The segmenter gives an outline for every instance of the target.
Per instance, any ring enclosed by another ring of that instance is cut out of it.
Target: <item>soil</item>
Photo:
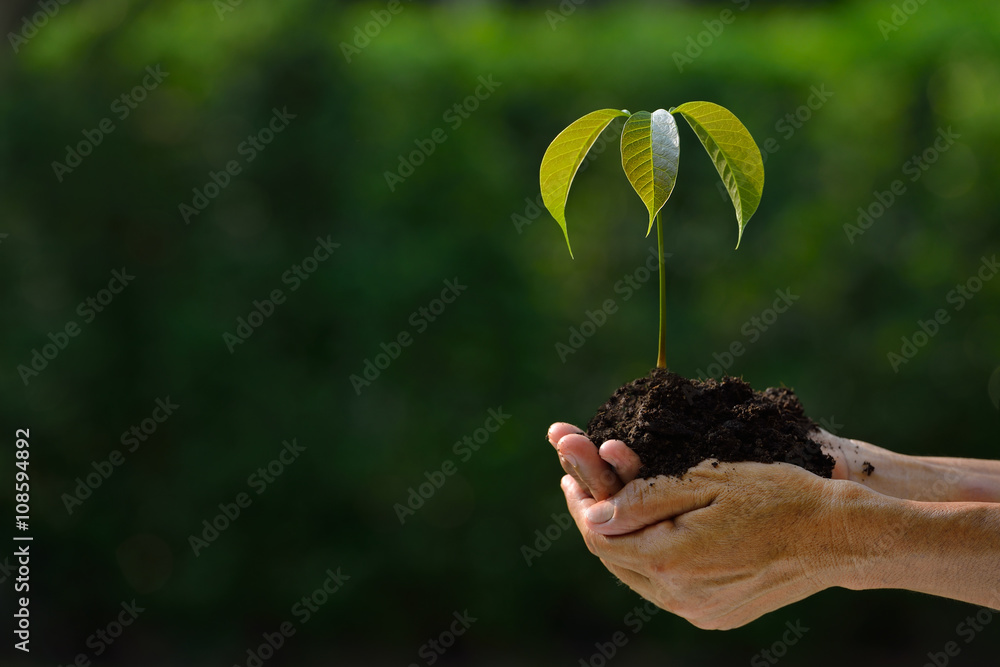
[[[664,369],[654,369],[646,376],[624,385],[599,409],[588,426],[588,435],[596,444],[611,439],[622,440],[636,452],[642,463],[639,478],[648,478],[663,475],[680,477],[690,468],[711,459],[716,467],[719,462],[786,462],[798,465],[820,476],[831,478],[835,461],[807,436],[820,427],[807,417],[795,393],[788,388],[769,388],[759,393],[740,378],[725,377],[720,380],[691,380]]]

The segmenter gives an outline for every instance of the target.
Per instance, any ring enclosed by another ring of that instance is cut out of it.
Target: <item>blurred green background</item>
[[[238,665],[286,621],[296,629],[266,665],[601,665],[597,644],[624,630],[629,639],[608,665],[772,664],[761,655],[797,620],[810,629],[781,659],[784,665],[920,665],[946,644],[973,607],[910,593],[828,591],[734,631],[709,634],[663,612],[634,634],[637,596],[614,581],[574,531],[561,530],[560,468],[543,436],[554,419],[584,423],[617,386],[647,372],[655,360],[657,299],[654,279],[626,298],[614,285],[643,264],[655,238],[644,238],[646,213],[622,174],[615,141],[575,181],[568,212],[576,260],[570,260],[558,225],[536,207],[539,161],[549,141],[571,120],[600,107],[654,110],[704,98],[732,109],[766,150],[765,197],[737,252],[735,219],[706,154],[683,122],[680,180],[666,211],[670,367],[687,376],[705,375],[735,340],[748,349],[726,369],[760,388],[782,384],[795,388],[811,416],[839,433],[910,454],[997,457],[999,413],[987,387],[1000,362],[1000,280],[988,281],[959,311],[951,292],[999,250],[1000,6],[983,2],[717,3],[498,2],[400,3],[78,0],[39,20],[40,2],[5,2],[0,67],[0,284],[4,506],[13,514],[14,430],[31,428],[33,652],[28,662],[6,643],[3,664],[71,664],[79,655],[105,665]],[[555,349],[608,298],[619,310],[564,362]],[[951,317],[911,360],[894,370],[887,358],[941,308]],[[961,665],[995,665],[1000,636],[997,623],[961,645]],[[224,337],[277,288],[285,299],[231,354]],[[242,492],[252,502],[196,557],[190,541]],[[338,569],[350,579],[303,623],[293,607]],[[121,438],[168,398],[179,407],[132,451]],[[79,504],[65,499],[116,450],[125,460]],[[110,644],[91,638],[133,600],[145,611]],[[454,474],[401,524],[398,508],[444,467]],[[441,656],[427,645],[465,611],[478,620]],[[897,179],[906,190],[859,235],[847,228],[884,196]],[[318,236],[340,246],[304,280],[285,273],[314,253]],[[259,475],[293,438],[305,450],[262,487]],[[764,330],[751,323],[770,307],[779,288],[800,298]],[[435,150],[401,180],[388,177],[439,129]],[[19,373],[53,338],[66,343],[36,376]],[[52,166],[88,138],[101,138],[69,173]],[[14,574],[0,571],[8,638]],[[118,294],[100,293],[123,266],[135,278]],[[451,304],[436,303],[447,280],[466,286]],[[482,431],[492,408],[510,416],[494,434]],[[948,128],[960,137],[943,151],[924,154]],[[360,385],[368,361],[386,366],[369,385]],[[295,116],[269,137],[275,110]],[[186,224],[180,204],[208,204]],[[396,359],[377,356],[405,333]],[[77,305],[114,296],[99,313]],[[934,161],[913,172],[913,155]],[[71,321],[79,335],[59,339]],[[106,117],[114,131],[94,133]]]

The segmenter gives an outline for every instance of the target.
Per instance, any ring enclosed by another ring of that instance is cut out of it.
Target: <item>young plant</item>
[[[727,109],[709,102],[689,102],[667,111],[660,109],[651,113],[642,111],[631,114],[626,110],[604,109],[587,114],[570,125],[556,137],[545,152],[540,168],[540,186],[544,204],[563,230],[571,257],[572,253],[565,216],[565,208],[571,184],[586,155],[599,135],[618,117],[627,117],[621,136],[622,165],[627,178],[649,211],[648,237],[655,219],[657,227],[659,267],[660,322],[657,367],[665,369],[666,313],[666,280],[664,266],[662,208],[673,191],[678,172],[680,143],[674,113],[680,113],[692,128],[709,154],[734,204],[739,229],[737,249],[746,225],[758,206],[762,195],[764,173],[761,153],[745,126]]]

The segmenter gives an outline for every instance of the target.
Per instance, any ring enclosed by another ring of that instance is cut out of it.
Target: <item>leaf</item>
[[[544,204],[553,217],[563,230],[571,257],[573,256],[569,240],[565,216],[565,208],[571,184],[586,155],[598,137],[616,117],[628,116],[628,112],[612,109],[605,109],[592,112],[575,121],[562,131],[550,144],[543,157],[540,170],[540,187]]]
[[[734,205],[739,226],[738,247],[745,227],[760,203],[764,182],[764,168],[760,151],[746,127],[727,109],[709,102],[689,102],[670,110],[674,113],[680,113],[696,133],[712,159],[721,178],[729,193]]]
[[[621,147],[623,168],[629,181],[646,206],[650,215],[647,236],[651,230],[656,215],[670,196],[676,182],[679,160],[679,138],[675,120],[669,112],[661,109],[651,113],[643,111],[635,113],[627,120],[623,129]]]

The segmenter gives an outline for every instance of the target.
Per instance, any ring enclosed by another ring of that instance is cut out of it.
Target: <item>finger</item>
[[[612,467],[600,457],[597,447],[585,435],[575,434],[569,434],[560,439],[557,445],[557,449],[561,457],[570,464],[577,478],[596,500],[603,500],[615,494],[622,488],[623,484]]]
[[[630,533],[711,504],[722,490],[721,475],[706,462],[689,471],[683,478],[661,476],[651,479],[637,479],[630,482],[612,498],[592,505],[586,511],[586,525],[590,530],[608,536]]]
[[[557,443],[566,435],[583,433],[580,429],[571,424],[560,422],[556,422],[551,425],[547,433],[547,438],[551,445],[558,450]],[[586,484],[578,471],[575,459],[572,461],[566,459],[559,452],[559,460],[562,467],[565,472],[573,476],[584,488],[588,488]]]
[[[850,467],[847,458],[847,453],[844,449],[844,440],[828,432],[821,428],[816,431],[810,433],[810,438],[820,444],[822,451],[834,459],[835,465],[831,475],[833,479],[850,479]]]
[[[560,422],[556,422],[551,425],[547,433],[547,440],[555,447],[561,438],[570,434],[581,434],[584,432],[577,427],[571,424]]]
[[[559,441],[567,435],[584,433],[579,428],[571,424],[560,422],[556,422],[549,426],[547,433],[547,439],[557,452],[560,464],[565,472],[573,476],[586,489],[588,488],[577,468],[577,464],[575,459],[571,460],[566,459],[559,451],[557,446]]]
[[[630,541],[626,550],[611,542],[628,539],[624,537],[606,537],[589,529],[585,517],[587,509],[597,503],[572,475],[565,475],[560,482],[565,495],[568,508],[589,550],[606,564],[610,563],[637,572],[649,565],[649,554],[658,536],[650,534],[645,537],[652,541],[639,543],[635,540]],[[643,532],[654,531],[656,527]]]
[[[561,480],[561,487],[566,498],[568,508],[582,534],[586,529],[585,519],[584,517],[586,510],[596,502],[586,489],[582,486],[576,478],[571,475],[565,475]]]
[[[580,476],[580,475],[575,466],[575,462],[571,462],[559,454],[558,457],[560,464],[564,471],[574,479],[583,489],[588,496],[592,498],[590,494],[590,490]]]
[[[623,483],[627,483],[636,478],[641,467],[641,462],[637,454],[633,451],[623,442],[619,440],[608,440],[600,446],[599,451],[601,458],[612,466]]]

